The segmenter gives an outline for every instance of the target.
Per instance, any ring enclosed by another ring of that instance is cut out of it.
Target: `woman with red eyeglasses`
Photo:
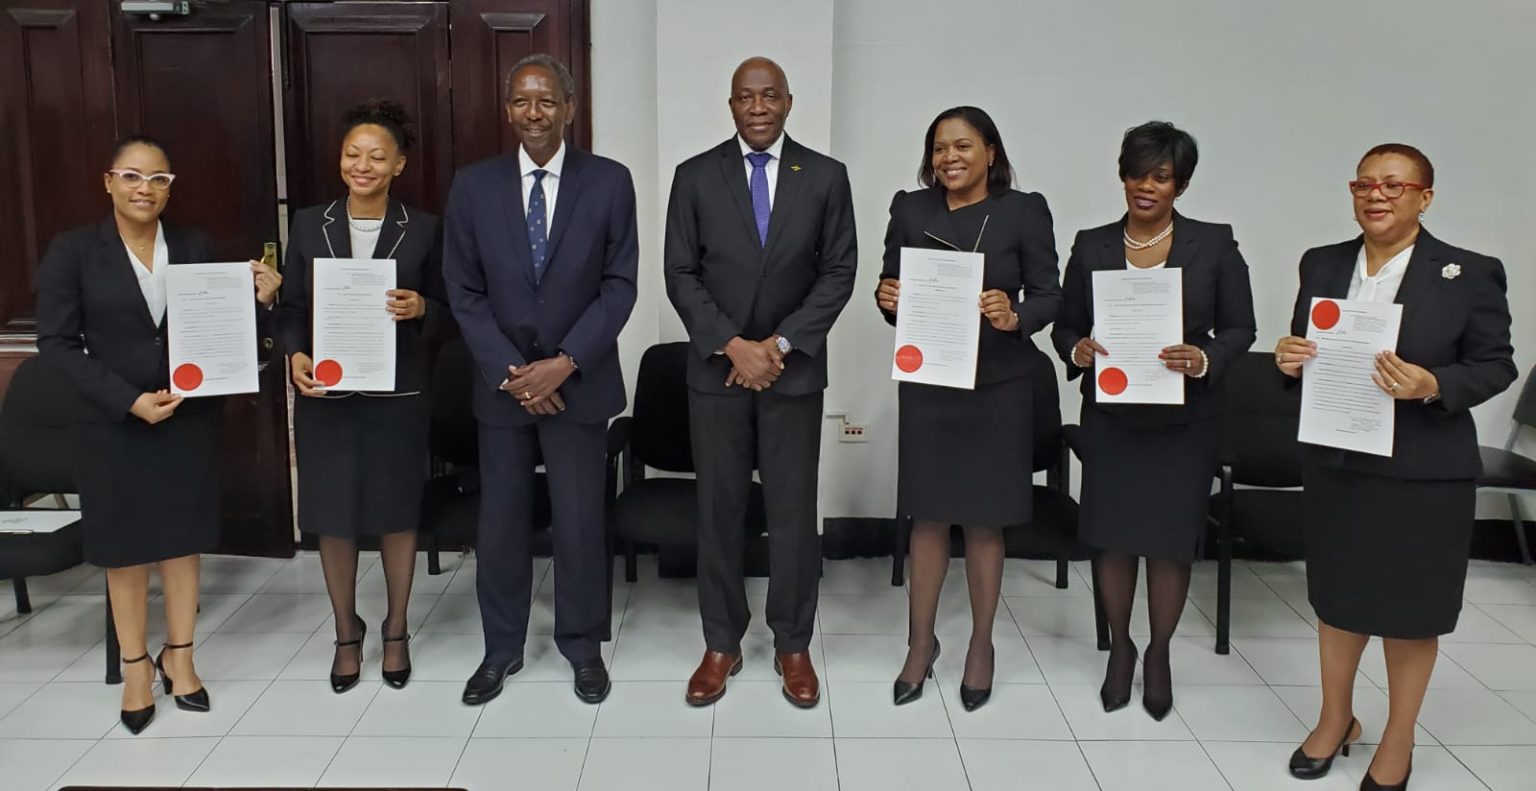
[[[1350,185],[1360,238],[1307,251],[1300,262],[1300,284],[1290,334],[1276,344],[1276,365],[1293,382],[1304,377],[1317,346],[1304,337],[1314,296],[1403,305],[1401,329],[1396,349],[1377,354],[1372,381],[1396,402],[1393,453],[1388,457],[1308,445],[1305,450],[1304,479],[1308,529],[1307,571],[1309,598],[1318,618],[1323,703],[1315,729],[1290,758],[1291,774],[1311,780],[1327,774],[1336,755],[1361,738],[1363,727],[1354,715],[1352,694],[1360,658],[1371,636],[1382,637],[1389,684],[1390,712],[1360,789],[1406,789],[1411,771],[1415,724],[1437,656],[1439,636],[1454,631],[1461,607],[1475,513],[1475,480],[1481,471],[1476,431],[1470,409],[1505,390],[1515,379],[1505,274],[1500,260],[1449,245],[1432,236],[1421,223],[1433,200],[1434,169],[1425,155],[1413,146],[1384,143],[1366,152]]]
[[[82,511],[81,527],[86,561],[105,568],[114,626],[124,658],[121,722],[134,735],[148,726],[155,713],[153,686],[156,670],[180,710],[209,712],[211,700],[194,667],[192,645],[198,610],[199,555],[217,548],[220,538],[218,455],[222,411],[219,398],[183,398],[170,392],[166,273],[169,266],[214,260],[210,239],[198,230],[161,221],[174,177],[165,147],[149,137],[133,136],[117,143],[102,182],[113,212],[100,221],[58,235],[38,269],[37,339],[41,360],[59,368],[91,408],[75,426],[73,452]],[[164,645],[151,662],[148,647],[148,595],[151,570],[159,570],[165,610]],[[273,304],[282,278],[270,268],[252,260],[257,303]],[[257,309],[258,322],[270,321],[267,310]]]

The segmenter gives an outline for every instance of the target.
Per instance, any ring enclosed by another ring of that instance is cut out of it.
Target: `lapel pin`
[[[790,165],[790,169],[795,172],[799,172],[802,169],[800,165]]]
[[[1453,280],[1461,275],[1462,270],[1459,264],[1451,263],[1441,269],[1441,277],[1447,280]]]

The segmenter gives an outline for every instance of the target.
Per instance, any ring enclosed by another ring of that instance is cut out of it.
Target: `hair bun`
[[[344,134],[361,125],[370,124],[381,126],[390,132],[402,150],[408,149],[414,140],[411,116],[404,106],[395,100],[378,98],[365,101],[348,109],[343,117],[343,130]]]

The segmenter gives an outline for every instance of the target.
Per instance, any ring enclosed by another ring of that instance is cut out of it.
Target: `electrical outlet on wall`
[[[846,420],[841,423],[839,437],[839,441],[845,443],[863,443],[868,442],[868,430],[865,425],[848,423]]]

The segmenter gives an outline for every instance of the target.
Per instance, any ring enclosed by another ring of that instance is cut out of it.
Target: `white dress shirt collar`
[[[782,151],[786,135],[782,131],[777,139],[764,152],[771,156],[771,162],[776,162],[782,158]],[[738,134],[736,138],[739,144],[744,161],[748,154],[757,152]]]
[[[520,144],[518,150],[521,172],[525,178],[531,178],[532,170],[541,169],[546,171],[546,179],[552,176],[558,179],[562,170],[566,152],[562,141],[560,146],[548,162],[543,165],[537,165],[528,153],[526,148]]]
[[[1374,276],[1367,275],[1367,253],[1363,244],[1359,252],[1347,297],[1351,299],[1376,303],[1389,303],[1394,302],[1415,247],[1412,244],[1384,263]]]

